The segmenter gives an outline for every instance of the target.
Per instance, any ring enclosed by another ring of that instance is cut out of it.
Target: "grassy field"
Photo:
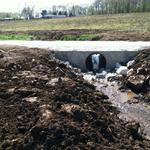
[[[132,31],[150,31],[150,13],[134,13],[130,14],[125,14],[109,15],[91,16],[79,17],[60,19],[48,19],[42,20],[20,21],[0,22],[0,31],[19,31],[38,30],[59,30],[78,29],[96,29],[113,30]]]

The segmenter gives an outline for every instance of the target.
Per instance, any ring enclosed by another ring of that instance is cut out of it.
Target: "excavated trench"
[[[11,147],[16,147],[16,149],[44,149],[42,148],[49,149],[50,147],[62,149],[68,147],[71,149],[70,145],[82,149],[86,147],[89,149],[98,147],[100,149],[139,149],[144,150],[147,146],[150,143],[143,138],[138,134],[143,132],[148,139],[149,137],[149,107],[140,103],[134,104],[129,104],[128,100],[132,99],[136,95],[132,92],[126,90],[122,93],[119,89],[119,84],[117,80],[109,81],[97,75],[96,76],[91,73],[83,73],[79,70],[66,65],[67,62],[64,63],[54,58],[52,53],[41,49],[13,48],[6,48],[1,48],[1,68],[0,72],[1,82],[1,91],[0,95],[1,99],[1,106],[0,133],[1,147],[15,149]],[[141,130],[137,124],[127,123],[117,118],[118,112],[108,101],[110,101],[120,112],[119,117],[128,121],[134,121],[139,122],[142,127]],[[104,56],[100,62],[99,70],[106,66],[108,61]],[[90,61],[91,56],[89,54],[86,60],[91,63]],[[107,74],[113,72],[113,67],[110,71],[106,70]],[[95,91],[95,89],[93,85],[95,85],[100,92]],[[100,56],[98,52],[93,54]],[[92,85],[86,82],[85,80],[89,81]]]

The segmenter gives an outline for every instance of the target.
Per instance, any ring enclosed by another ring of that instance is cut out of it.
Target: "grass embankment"
[[[33,37],[29,35],[22,35],[24,34],[21,35],[17,34],[19,35],[15,34],[0,34],[0,40],[31,40]]]
[[[89,41],[93,41],[100,40],[100,36],[99,36],[95,34],[84,34],[80,35],[63,35],[62,38],[61,36],[59,40],[66,41],[84,41],[88,40]],[[0,40],[34,40],[34,37],[29,35],[25,35],[21,34],[23,35],[15,34],[0,34]]]
[[[94,29],[109,30],[113,30],[132,31],[150,31],[150,13],[133,13],[129,14],[121,14],[109,15],[89,16],[77,17],[61,19],[47,19],[43,20],[43,19],[38,20],[20,21],[0,22],[0,30],[3,31],[19,31],[38,30],[60,30],[79,29]]]

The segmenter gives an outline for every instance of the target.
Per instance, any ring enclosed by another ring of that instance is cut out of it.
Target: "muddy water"
[[[112,105],[118,108],[120,112],[119,117],[127,121],[135,121],[139,123],[140,123],[141,127],[141,132],[146,138],[150,139],[150,106],[148,106],[145,104],[141,103],[137,103],[133,104],[129,103],[136,95],[137,97],[137,95],[130,91],[128,92],[122,92],[119,90],[117,89],[119,88],[116,82],[109,82],[104,79],[99,79],[101,80],[93,81],[88,81],[95,85],[97,90],[101,91],[109,97],[109,101],[111,101]]]

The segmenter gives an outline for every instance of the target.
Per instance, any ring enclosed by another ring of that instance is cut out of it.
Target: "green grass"
[[[113,30],[132,31],[150,31],[150,13],[133,13],[129,14],[121,14],[109,15],[89,16],[77,17],[61,19],[47,19],[41,20],[43,19],[38,20],[20,21],[10,21],[4,22],[0,21],[0,30],[3,31],[19,31],[38,30],[60,30],[79,29],[94,29],[109,30]]]
[[[27,35],[23,35],[22,33],[22,35],[8,34],[0,34],[0,40],[31,40],[32,38],[32,36]]]
[[[96,40],[100,40],[100,36],[99,36],[95,34],[83,34],[81,35],[66,35],[62,36],[60,40],[70,41],[74,40],[75,42],[75,40],[80,41],[89,41]]]
[[[68,41],[72,41],[77,40],[77,36],[75,35],[66,35],[62,36],[60,40]]]
[[[86,40],[91,40],[89,41],[95,40],[99,40],[100,38],[101,37],[95,34],[82,34],[84,35],[80,35],[77,40],[83,41]]]

